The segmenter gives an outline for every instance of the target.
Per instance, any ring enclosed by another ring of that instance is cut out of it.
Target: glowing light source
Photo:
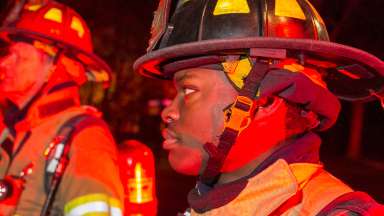
[[[142,168],[140,163],[137,163],[135,167],[135,173],[136,189],[136,199],[137,203],[142,203]]]

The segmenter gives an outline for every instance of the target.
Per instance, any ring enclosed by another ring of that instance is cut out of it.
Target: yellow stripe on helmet
[[[299,19],[304,20],[306,19],[305,15],[302,9],[296,0],[276,0],[275,3],[275,15],[278,16],[295,18]]]
[[[248,13],[250,12],[250,9],[247,1],[245,0],[218,0],[215,7],[213,14],[216,16],[218,15],[229,14]]]

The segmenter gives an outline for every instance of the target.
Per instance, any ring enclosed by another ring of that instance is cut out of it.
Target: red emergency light
[[[125,140],[119,148],[119,156],[120,176],[124,186],[125,196],[125,215],[130,216],[155,216],[157,212],[157,202],[155,182],[155,178],[154,157],[151,149],[144,144],[136,140]]]

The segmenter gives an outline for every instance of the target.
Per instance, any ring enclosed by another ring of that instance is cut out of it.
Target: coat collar
[[[11,122],[6,125],[11,131],[14,130],[17,132],[27,131],[32,128],[44,121],[51,116],[56,114],[71,107],[80,106],[80,102],[79,95],[77,87],[72,86],[47,93],[47,94],[40,95],[33,100],[28,106],[21,110],[15,109],[15,107],[11,105],[9,109],[5,113],[5,115],[10,115]]]
[[[193,210],[197,212],[203,212],[222,207],[238,198],[242,192],[250,183],[250,181],[260,175],[279,161],[283,161],[288,164],[303,164],[301,163],[312,164],[318,167],[319,161],[319,149],[321,141],[317,135],[313,133],[308,133],[304,135],[288,142],[278,149],[259,165],[251,174],[236,181],[211,188],[199,182],[194,189],[189,192],[188,199],[189,203]],[[262,186],[266,182],[276,179],[270,175],[270,179],[266,178],[262,179]],[[306,180],[301,176],[297,177],[302,181]],[[299,187],[301,183],[296,181],[297,187]],[[291,175],[295,176],[292,170]],[[281,165],[281,162],[277,163]]]

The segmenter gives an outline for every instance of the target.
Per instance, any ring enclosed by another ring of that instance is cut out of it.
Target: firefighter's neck
[[[233,171],[226,173],[222,173],[217,183],[217,185],[219,185],[232,182],[240,179],[244,177],[248,176],[266,159],[277,149],[281,146],[277,145],[272,148],[258,156],[257,158],[253,160],[241,167]]]

